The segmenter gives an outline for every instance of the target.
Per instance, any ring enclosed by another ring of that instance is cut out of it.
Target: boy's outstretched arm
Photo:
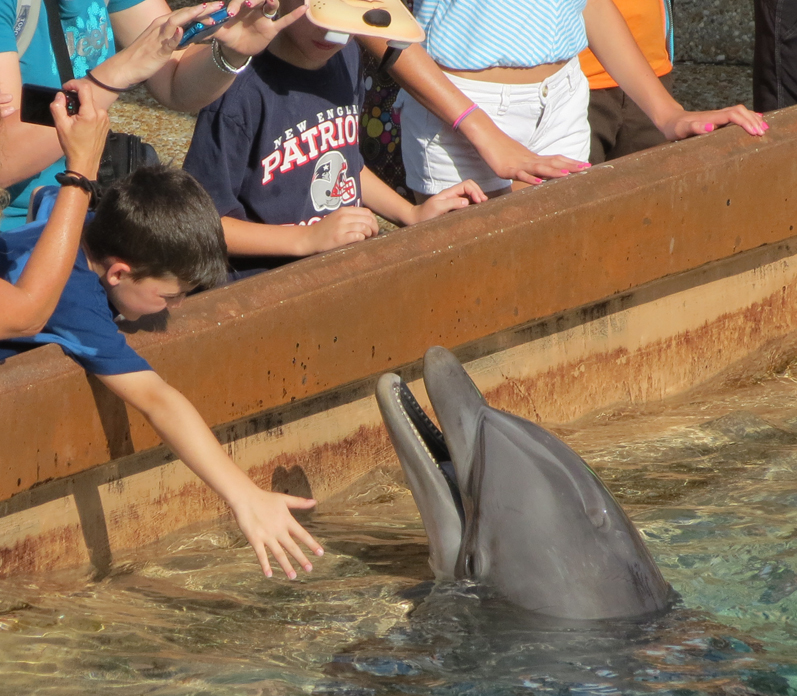
[[[229,458],[192,404],[179,392],[168,384],[152,370],[107,376],[96,375],[104,384],[127,403],[141,411],[162,439],[185,464],[229,504],[242,531],[254,549],[265,575],[270,578],[272,574],[267,551],[271,552],[288,577],[293,579],[297,576],[287,555],[290,554],[308,572],[313,567],[296,541],[301,542],[317,555],[323,555],[323,549],[313,538],[292,516],[290,509],[307,509],[315,506],[315,501],[262,490]]]
[[[655,75],[637,45],[622,15],[611,0],[589,0],[583,14],[590,48],[609,74],[643,111],[669,140],[676,140],[712,131],[715,127],[733,123],[743,127],[750,135],[762,135],[768,126],[760,115],[752,112],[742,105],[738,105],[714,111],[694,112],[685,111],[669,94]]]
[[[367,167],[363,167],[360,174],[363,204],[383,217],[400,225],[409,225],[428,220],[450,211],[466,207],[470,204],[487,201],[487,197],[478,185],[470,179],[449,188],[429,198],[422,205],[414,205],[395,192]]]

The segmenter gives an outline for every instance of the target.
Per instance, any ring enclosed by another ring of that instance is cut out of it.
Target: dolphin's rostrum
[[[437,580],[468,579],[491,586],[514,603],[548,617],[582,620],[641,617],[668,608],[672,593],[631,521],[595,473],[573,450],[546,430],[522,418],[491,408],[453,354],[440,346],[428,349],[424,359],[424,383],[442,432],[433,424],[398,375],[385,373],[378,382],[377,399],[383,418],[424,523],[429,540],[430,564]]]

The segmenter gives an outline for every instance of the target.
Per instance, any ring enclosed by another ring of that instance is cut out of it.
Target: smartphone
[[[184,48],[191,44],[207,40],[227,21],[232,18],[227,12],[226,7],[208,15],[203,21],[198,20],[184,27],[184,33],[178,45],[178,49]],[[214,21],[208,24],[202,22]]]
[[[53,117],[50,111],[50,105],[58,92],[63,92],[66,97],[66,109],[68,116],[76,115],[79,111],[80,105],[78,92],[29,84],[22,84],[20,119],[24,122],[40,125],[54,127],[55,125]]]

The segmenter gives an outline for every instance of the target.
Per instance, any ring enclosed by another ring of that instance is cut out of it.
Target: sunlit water
[[[233,527],[208,529],[141,552],[98,583],[66,574],[0,582],[0,694],[299,694],[334,695],[409,694],[544,694],[581,696],[621,694],[797,694],[797,511],[797,386],[788,372],[753,385],[706,389],[656,407],[597,414],[557,431],[592,464],[635,520],[665,575],[682,599],[670,613],[643,624],[613,624],[566,631],[540,628],[518,611],[479,597],[472,587],[432,589],[426,557],[425,537],[417,512],[396,470],[377,471],[352,496],[322,508],[307,524],[328,551],[300,581],[263,580],[252,554]]]

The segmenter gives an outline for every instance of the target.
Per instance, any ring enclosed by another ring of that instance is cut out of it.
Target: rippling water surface
[[[613,624],[566,631],[541,628],[512,608],[478,597],[474,588],[431,588],[423,527],[396,470],[377,471],[348,498],[327,505],[307,524],[328,551],[313,573],[296,582],[263,579],[253,556],[233,526],[200,531],[146,550],[118,565],[110,576],[96,583],[67,574],[3,581],[0,585],[0,694],[315,694],[320,695],[435,694],[672,694],[679,696],[706,694],[797,694],[797,511],[797,385],[788,372],[758,383],[705,389],[658,406],[601,413],[557,430],[597,470],[639,526],[663,573],[683,598],[673,612],[644,624]]]

